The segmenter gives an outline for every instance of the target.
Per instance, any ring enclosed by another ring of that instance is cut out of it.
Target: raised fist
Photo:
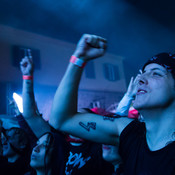
[[[106,51],[107,43],[106,39],[103,38],[99,36],[94,35],[84,34],[81,38],[78,43],[75,51],[73,55],[84,60],[84,61],[88,61],[89,60],[94,59],[103,55],[104,55],[105,51]]]
[[[20,68],[23,75],[33,75],[34,68],[33,67],[33,63],[32,59],[26,56],[26,57],[23,58],[20,63]]]

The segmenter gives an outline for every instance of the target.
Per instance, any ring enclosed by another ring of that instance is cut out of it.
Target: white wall
[[[74,50],[76,45],[71,43],[66,42],[28,32],[1,25],[0,26],[0,82],[6,81],[13,82],[21,82],[21,74],[18,68],[12,65],[12,60],[11,47],[14,45],[18,45],[41,50],[40,51],[41,61],[41,69],[35,71],[35,83],[42,85],[46,85],[57,86],[59,83],[65,71],[70,57]],[[124,74],[123,69],[122,57],[114,55],[108,53],[102,58],[98,59],[94,61],[96,79],[88,79],[84,74],[80,87],[82,89],[92,90],[115,91],[125,91],[126,89]],[[102,66],[103,63],[110,63],[118,66],[119,68],[120,80],[118,81],[112,82],[104,78]]]

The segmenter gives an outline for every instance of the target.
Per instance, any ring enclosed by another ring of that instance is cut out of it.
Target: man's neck
[[[36,171],[36,174],[39,175],[44,175],[45,173],[41,171]]]
[[[41,169],[40,170],[36,170],[37,174],[38,175],[45,175],[46,174],[45,170]],[[51,175],[51,172],[49,170],[48,175]]]
[[[150,149],[151,150],[153,151],[158,150],[164,147],[169,143],[172,141],[175,141],[174,134],[173,134],[175,131],[175,108],[169,107],[170,108],[162,109],[155,109],[142,111],[142,114],[144,118],[146,126],[146,137],[147,143]]]
[[[36,171],[37,173],[37,175],[45,175],[45,172],[41,171]]]

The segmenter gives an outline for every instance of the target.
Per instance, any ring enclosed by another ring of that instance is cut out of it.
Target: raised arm
[[[84,34],[80,40],[68,66],[67,70],[56,92],[54,99],[49,122],[56,129],[66,132],[70,134],[90,140],[97,142],[105,143],[110,144],[117,144],[117,138],[123,129],[131,120],[124,118],[113,119],[94,114],[83,114],[77,113],[77,104],[78,88],[81,77],[83,71],[83,67],[86,62],[104,55],[106,48],[106,40],[103,38],[94,35],[90,35]]]
[[[32,130],[38,138],[44,133],[50,131],[50,128],[48,123],[39,115],[37,107],[35,101],[33,86],[33,71],[34,71],[32,59],[27,57],[24,57],[20,63],[20,65],[21,71],[23,75],[23,89],[22,93],[23,101],[23,115],[26,121]]]
[[[116,114],[123,116],[128,116],[129,109],[133,100],[134,100],[137,92],[137,86],[139,78],[140,75],[138,74],[135,79],[132,76],[127,90],[127,91],[124,95],[122,99],[119,103],[117,109]]]

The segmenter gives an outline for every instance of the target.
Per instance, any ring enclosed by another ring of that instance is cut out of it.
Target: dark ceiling
[[[82,33],[91,33],[101,35],[109,40],[109,52],[115,53],[126,57],[126,65],[130,66],[131,60],[137,57],[141,57],[145,52],[144,56],[151,56],[146,53],[145,47],[149,45],[148,49],[150,49],[150,54],[154,53],[153,50],[159,50],[160,48],[151,48],[150,43],[152,39],[153,46],[158,36],[151,37],[150,30],[155,35],[157,29],[154,24],[165,28],[173,34],[175,30],[175,0],[169,0],[163,1],[159,0],[80,0],[27,0],[23,1],[17,0],[0,0],[0,23],[6,25],[16,28],[63,40],[74,43],[79,39]],[[142,46],[144,36],[150,40],[146,39],[147,45]],[[141,62],[136,59],[133,65]],[[160,43],[156,43],[158,47]],[[139,51],[138,53],[138,48],[140,45]],[[152,24],[154,25],[152,30]]]
[[[77,37],[79,37],[84,31],[91,32],[93,31],[94,26],[89,26],[88,23],[89,20],[93,21],[95,17],[99,19],[99,23],[103,21],[105,16],[109,19],[108,24],[112,26],[112,23],[115,23],[115,16],[122,15],[122,10],[126,12],[127,5],[129,4],[136,8],[137,10],[155,20],[164,26],[172,30],[175,30],[175,1],[173,0],[125,0],[122,5],[122,0],[110,0],[106,3],[105,0],[91,0],[87,1],[73,0],[75,1],[69,0],[36,0],[30,0],[26,1],[16,0],[11,1],[9,0],[0,0],[0,23],[21,29],[37,33],[55,38],[61,39],[73,42],[77,41]],[[81,29],[80,31],[76,29],[75,25],[80,25]],[[99,33],[106,33],[102,27],[101,31],[99,28]],[[126,5],[126,8],[123,6]],[[79,23],[82,22],[82,24]]]
[[[125,0],[128,2],[132,4],[139,10],[155,20],[161,24],[173,30],[175,29],[175,9],[174,11],[175,5],[175,1],[173,0],[138,0]]]

